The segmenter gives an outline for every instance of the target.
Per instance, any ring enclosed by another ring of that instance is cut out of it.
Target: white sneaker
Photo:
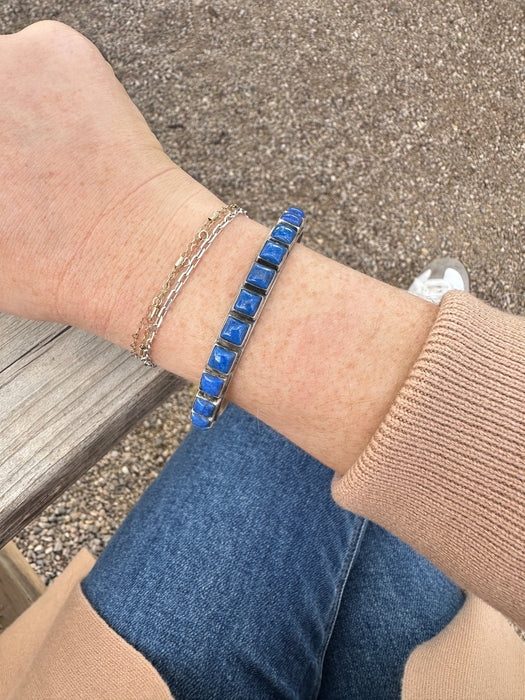
[[[439,304],[443,296],[446,292],[454,290],[463,291],[469,291],[469,275],[462,263],[458,259],[445,257],[446,258],[436,258],[425,268],[419,276],[415,278],[408,290],[411,293],[435,304]]]

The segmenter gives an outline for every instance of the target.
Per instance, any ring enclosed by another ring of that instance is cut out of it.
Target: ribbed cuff
[[[525,628],[525,318],[508,315],[496,310],[465,293],[451,292],[442,299],[438,316],[422,352],[384,421],[361,456],[345,475],[333,477],[332,496],[341,506],[378,523],[420,552],[462,587],[468,589]]]

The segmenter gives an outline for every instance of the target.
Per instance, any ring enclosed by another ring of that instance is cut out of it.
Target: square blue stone
[[[302,222],[302,218],[296,215],[297,214],[290,213],[287,211],[281,216],[281,220],[285,221],[299,228]]]
[[[199,414],[192,411],[191,416],[191,421],[194,426],[200,429],[206,429],[211,426],[211,421],[207,418]]]
[[[197,396],[194,401],[193,410],[196,413],[202,416],[211,417],[215,408],[213,403],[201,397]]]
[[[204,372],[201,378],[200,388],[206,393],[214,397],[218,397],[224,383],[224,380],[208,373]]]
[[[287,248],[275,242],[271,241],[267,241],[264,246],[259,256],[262,259],[276,265],[279,265],[283,259],[286,253]]]
[[[231,368],[236,355],[234,352],[221,347],[219,345],[215,345],[208,361],[208,366],[223,373],[227,374]]]
[[[252,317],[255,315],[263,298],[259,295],[244,289],[242,289],[239,294],[234,306],[234,309],[242,313]]]
[[[286,213],[290,213],[295,215],[301,218],[303,220],[305,216],[304,211],[296,207],[289,207]]]
[[[251,284],[264,290],[268,288],[275,274],[275,270],[266,267],[258,263],[254,263],[246,280],[246,282]]]
[[[221,332],[220,337],[236,345],[241,345],[249,328],[249,324],[238,320],[231,316],[229,316]]]
[[[284,224],[280,224],[275,227],[271,233],[271,238],[277,241],[283,242],[289,245],[293,240],[298,233],[292,228]]]

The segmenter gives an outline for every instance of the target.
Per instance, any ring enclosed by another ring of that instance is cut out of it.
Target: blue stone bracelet
[[[292,207],[285,211],[271,231],[249,272],[230,310],[220,333],[216,340],[204,371],[195,397],[191,415],[193,425],[201,429],[208,429],[214,424],[221,411],[221,405],[231,378],[257,320],[293,245],[302,237],[304,214],[302,210]]]

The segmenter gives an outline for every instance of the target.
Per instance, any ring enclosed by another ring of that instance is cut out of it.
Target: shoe
[[[410,293],[438,305],[446,292],[454,290],[469,292],[469,276],[467,271],[461,262],[454,258],[443,257],[434,259],[422,272],[419,276],[415,278],[408,290]]]

